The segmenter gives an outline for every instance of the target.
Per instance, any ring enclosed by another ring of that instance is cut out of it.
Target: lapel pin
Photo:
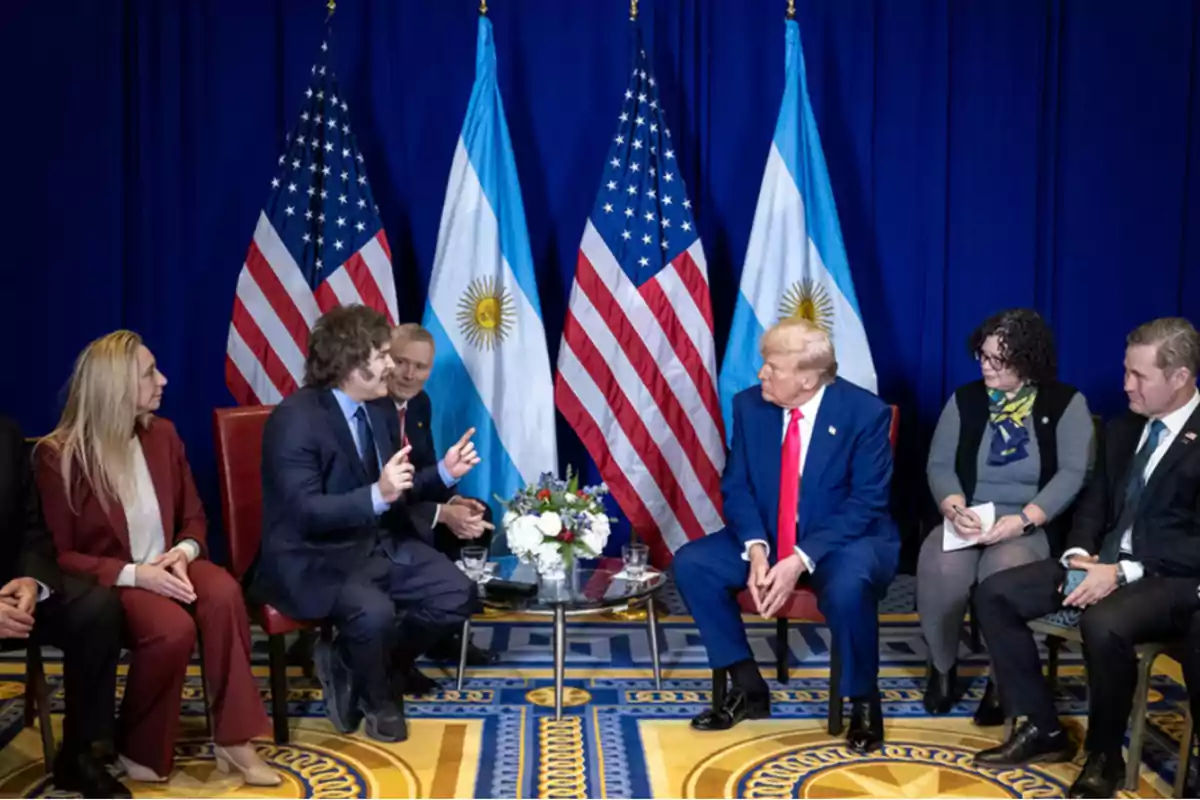
[[[1045,416],[1041,419],[1042,424],[1049,424],[1050,420],[1047,416]]]
[[[1190,443],[1196,440],[1197,436],[1196,432],[1187,431],[1184,436],[1185,441]]]
[[[830,426],[828,429],[829,434],[831,435],[835,435],[837,434],[837,430],[834,426]]]

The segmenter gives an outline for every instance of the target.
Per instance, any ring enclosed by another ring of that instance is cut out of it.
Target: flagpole
[[[791,20],[795,19],[795,0],[787,0],[787,8],[786,15],[787,19]]]
[[[332,17],[336,9],[336,4],[335,0],[328,0],[326,5],[328,10],[327,19],[327,23]]]
[[[480,0],[479,12],[481,16],[486,16],[488,11],[487,0]]]

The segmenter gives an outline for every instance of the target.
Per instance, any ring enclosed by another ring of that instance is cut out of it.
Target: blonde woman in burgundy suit
[[[216,762],[222,772],[238,771],[249,785],[277,786],[282,778],[260,759],[250,739],[268,732],[268,720],[251,672],[248,619],[239,585],[227,572],[206,559],[205,518],[179,436],[171,422],[155,416],[166,382],[150,352],[134,332],[116,331],[93,342],[79,355],[71,381],[68,402],[58,426],[36,449],[36,469],[46,517],[64,571],[93,578],[102,586],[116,587],[125,615],[124,643],[132,650],[132,660],[120,713],[117,750],[130,779],[148,782],[166,782],[172,770],[184,678],[199,633],[202,639],[208,695],[213,711]]]

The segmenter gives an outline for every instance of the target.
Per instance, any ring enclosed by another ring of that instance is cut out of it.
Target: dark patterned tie
[[[1160,420],[1153,420],[1146,441],[1136,454],[1131,464],[1125,488],[1124,503],[1121,515],[1116,526],[1108,532],[1102,545],[1099,559],[1103,563],[1117,563],[1120,559],[1120,545],[1125,531],[1131,529],[1140,501],[1140,497],[1145,487],[1145,470],[1166,429],[1165,424]]]
[[[377,451],[364,406],[359,406],[354,415],[356,422],[358,438],[359,453],[371,484],[377,482],[380,476],[380,469]]]

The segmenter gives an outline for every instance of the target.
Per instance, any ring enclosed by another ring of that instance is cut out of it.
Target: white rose
[[[583,534],[582,539],[583,545],[589,550],[592,555],[598,556],[603,550],[606,543],[606,537],[600,535],[594,530],[589,530]]]
[[[561,565],[563,560],[557,543],[543,541],[535,550],[533,554],[537,562],[539,572],[546,572]]]
[[[610,535],[610,524],[609,519],[606,514],[589,514],[590,529],[600,537],[602,542],[606,543]]]
[[[558,513],[552,511],[548,511],[541,514],[536,523],[539,530],[544,536],[553,538],[557,536],[563,529],[562,519]]]
[[[542,543],[543,537],[537,525],[537,519],[531,516],[518,516],[506,528],[509,547],[520,556],[531,553]]]

